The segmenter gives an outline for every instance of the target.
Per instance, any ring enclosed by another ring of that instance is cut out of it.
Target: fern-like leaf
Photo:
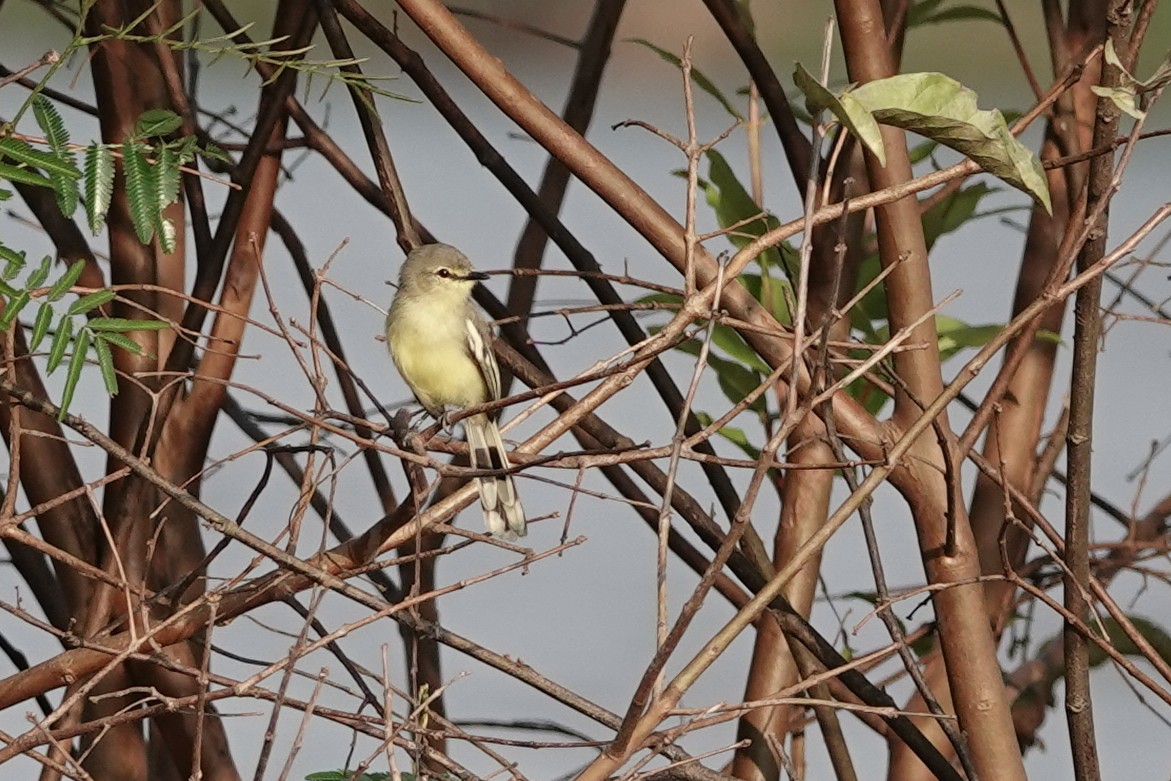
[[[54,312],[51,306],[48,302],[43,302],[38,309],[29,343],[29,353],[35,352],[37,348],[46,336],[51,325]]]
[[[99,338],[132,354],[138,356],[146,355],[146,350],[142,345],[123,333],[113,332],[100,332]]]
[[[16,162],[38,167],[48,174],[56,174],[69,179],[81,179],[81,173],[71,160],[62,158],[53,153],[40,150],[33,147],[23,140],[11,136],[0,139],[0,153]]]
[[[179,129],[182,125],[182,118],[173,111],[166,109],[150,109],[142,113],[136,123],[133,136],[137,138],[157,137],[167,135]]]
[[[126,182],[126,193],[132,221],[139,240],[145,244],[150,242],[154,234],[157,209],[155,195],[158,189],[154,169],[146,160],[144,145],[134,142],[127,142],[123,147],[123,165]]]
[[[230,164],[234,161],[227,152],[217,145],[208,141],[198,151],[200,155],[206,159]]]
[[[114,290],[106,289],[102,289],[81,297],[70,306],[67,311],[67,316],[73,316],[85,314],[115,299],[117,294]]]
[[[198,148],[198,140],[196,136],[185,136],[179,143],[168,148],[173,149],[178,159],[180,165],[186,165],[192,162],[195,158]]]
[[[17,183],[53,188],[53,182],[46,177],[32,170],[2,162],[0,162],[0,179],[5,179]]]
[[[155,230],[164,252],[171,253],[176,249],[176,231],[172,221],[163,216],[165,209],[170,205],[178,201],[180,184],[179,154],[169,146],[160,144],[157,148],[154,166],[156,179],[157,219]]]
[[[66,415],[80,380],[81,374],[89,348],[91,337],[90,332],[86,329],[82,329],[78,334],[74,344],[74,351],[69,363],[58,414],[58,420],[62,420]]]
[[[21,311],[30,301],[30,293],[26,290],[21,290],[15,298],[7,302],[2,316],[0,316],[0,330],[7,330],[19,315]]]
[[[94,143],[88,147],[85,160],[84,183],[86,197],[87,217],[90,229],[95,234],[99,233],[104,223],[112,198],[115,167],[113,154],[108,146]]]
[[[110,346],[106,339],[99,336],[93,342],[100,370],[107,393],[111,396],[118,395],[118,382]]]
[[[170,325],[167,321],[153,320],[139,320],[127,318],[103,317],[96,317],[89,321],[88,327],[95,332],[157,331],[168,329]]]
[[[56,174],[51,174],[50,178],[58,206],[65,218],[72,218],[79,204],[79,195],[77,185],[74,181]]]
[[[172,203],[177,202],[179,195],[180,179],[179,158],[177,153],[166,145],[158,147],[155,162],[157,191],[156,196],[160,212]]]
[[[160,215],[159,221],[156,227],[156,234],[158,237],[162,248],[165,253],[174,253],[176,249],[177,233],[173,221]]]
[[[74,327],[72,319],[65,317],[60,323],[54,337],[50,350],[46,368],[46,374],[52,374],[58,367],[62,361],[66,350],[71,341]]]
[[[0,277],[6,282],[13,280],[23,269],[27,263],[25,251],[15,251],[10,248],[0,244],[0,260],[4,261],[4,268],[0,273]],[[6,289],[5,294],[9,295]]]
[[[51,268],[52,260],[51,256],[45,255],[37,269],[32,272],[26,282],[25,287],[31,290],[41,287],[47,278]]]
[[[47,293],[46,298],[48,302],[55,302],[64,296],[78,280],[85,266],[85,260],[76,260],[70,267],[61,278],[56,281]]]
[[[61,116],[54,105],[43,95],[38,94],[33,100],[32,107],[35,118],[45,137],[50,149],[59,154],[65,151],[70,139],[69,133]]]
[[[73,170],[77,170],[75,152],[69,148],[69,134],[62,118],[54,105],[42,95],[38,95],[33,100],[32,109],[37,122],[43,133],[52,154],[60,160],[66,162]],[[77,177],[66,176],[50,171],[49,175],[59,208],[66,217],[72,217],[78,205],[79,200],[77,187],[74,181]]]

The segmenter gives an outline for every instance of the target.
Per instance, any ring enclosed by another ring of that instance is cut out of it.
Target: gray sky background
[[[618,503],[582,495],[574,505],[570,536],[586,535],[587,542],[559,556],[442,599],[443,625],[496,651],[520,658],[551,678],[620,713],[654,649],[655,542],[640,520]],[[667,15],[654,0],[632,0],[619,32],[589,139],[677,216],[683,215],[684,183],[670,172],[685,165],[681,153],[640,129],[609,130],[627,117],[645,120],[677,135],[685,133],[679,73],[652,53],[624,39],[645,38],[675,52],[694,34],[693,61],[730,96],[747,81],[698,1],[681,2]],[[400,259],[389,221],[351,194],[324,162],[292,153],[293,177],[277,198],[319,267],[335,254],[329,278],[370,301],[365,305],[335,291],[327,295],[356,371],[389,405],[410,397],[377,339]],[[437,236],[464,249],[482,270],[507,267],[525,216],[428,105],[380,99],[379,103],[412,208]],[[1095,469],[1096,490],[1129,508],[1139,487],[1129,476],[1171,429],[1165,392],[1171,372],[1166,326],[1128,320],[1111,329],[1101,359]],[[990,216],[940,241],[932,255],[937,297],[963,290],[945,313],[975,323],[1002,322],[1008,315],[1023,236],[1017,228]],[[1031,99],[1004,34],[990,23],[920,29],[909,37],[904,70],[942,70],[980,93],[981,106],[1023,110]],[[1093,674],[1104,777],[1166,778],[1166,760],[1150,762],[1152,746],[1167,738],[1170,709],[1124,685],[1118,673],[1105,666]],[[456,718],[549,718],[603,739],[607,731],[468,658],[448,652],[448,714]],[[674,282],[666,263],[586,189],[574,183],[564,210],[565,221],[608,271]],[[555,111],[562,106],[574,53],[553,43],[470,20],[467,26]],[[536,143],[513,136],[515,129],[400,16],[403,33],[492,142],[534,184],[546,157]],[[819,60],[821,27],[831,3],[755,3],[760,42],[787,84],[795,58],[810,67]],[[1166,141],[1157,140],[1140,147],[1112,214],[1112,239],[1120,239],[1169,196]],[[307,408],[313,403],[309,387],[285,345],[253,329],[235,379]],[[217,645],[270,660],[284,655],[301,621],[283,606],[269,606],[214,632]],[[923,580],[908,512],[889,491],[880,494],[875,516],[892,587],[914,586]],[[15,68],[68,39],[27,4],[7,3],[0,11],[4,64]],[[603,417],[638,441],[667,442],[674,425],[646,382],[640,380],[601,409]],[[830,594],[874,589],[857,523],[850,523],[828,545],[823,573]],[[576,38],[583,30],[592,4],[503,1],[468,4]],[[686,697],[685,707],[704,707],[740,699],[752,638],[743,636]],[[240,61],[225,58],[204,71],[204,108],[238,107],[243,122],[251,115],[255,81]],[[371,170],[349,97],[336,85],[321,99],[322,79],[305,102],[354,158]],[[526,542],[539,551],[556,545],[571,492],[522,477],[519,484],[530,517],[561,513],[536,525]],[[381,671],[384,644],[395,686],[406,688],[398,630],[388,620],[349,635],[344,646],[367,669]],[[617,333],[603,324],[564,344],[541,347],[561,377],[583,370],[616,351]],[[338,510],[354,529],[362,529],[380,516],[362,466],[340,460],[353,451],[339,442]],[[262,470],[263,458],[252,454],[213,472],[204,495],[229,516],[241,506]],[[226,705],[233,750],[243,774],[250,777],[267,717],[260,702],[243,700]],[[350,733],[317,719],[311,726],[291,777],[344,764]],[[1026,764],[1034,778],[1066,778],[1070,772],[1062,708],[1053,709],[1041,737],[1049,747],[1029,751]],[[282,316],[307,324],[308,307],[283,249],[272,240],[265,261]],[[1125,607],[1167,625],[1171,619],[1163,581],[1127,576],[1114,591]],[[767,207],[787,220],[800,212],[774,136],[765,128]],[[591,752],[504,750],[532,780],[553,778],[589,760]],[[477,544],[443,560],[440,585],[481,574],[514,559],[504,552]],[[248,522],[254,532],[271,534],[285,524],[295,493],[278,475]],[[870,607],[860,599],[834,601],[851,648],[864,651],[886,640],[877,620],[855,629]],[[843,719],[863,778],[879,778],[885,767],[884,745],[847,715]],[[675,670],[733,613],[712,596],[668,669]],[[1011,4],[1039,74],[1047,61],[1034,4]],[[36,660],[52,654],[55,644],[0,614],[0,629]],[[538,300],[545,309],[589,300],[584,285],[559,280],[542,282]],[[698,754],[733,742],[733,725],[689,735],[682,745]],[[703,95],[698,100],[700,136],[712,137],[726,128],[727,115]],[[1155,459],[1138,512],[1166,492],[1171,459]],[[332,629],[365,614],[353,604],[329,596],[320,617]],[[212,452],[223,457],[249,444],[226,420],[218,427]],[[81,412],[99,422],[106,416],[97,374],[88,377]],[[1158,56],[1171,45],[1171,13],[1161,8],[1147,52]],[[674,561],[669,584],[674,613],[696,580]],[[54,84],[86,98],[92,92],[79,60]],[[315,653],[297,664],[309,676],[328,666],[332,679],[347,685],[337,660]],[[777,500],[766,492],[754,518],[767,543],[775,527]],[[746,180],[744,134],[738,130],[719,149]],[[8,245],[48,249],[44,238],[4,221]],[[831,777],[819,738],[810,729],[810,779]],[[234,545],[216,564],[214,575],[233,575],[252,558]],[[1144,291],[1158,301],[1171,296],[1166,273],[1154,268],[1144,276]],[[696,407],[719,415],[727,403],[709,376]],[[282,760],[297,729],[297,713],[283,715],[274,756]],[[707,505],[714,502],[697,469],[684,465],[682,483]],[[532,329],[539,340],[562,340],[568,332],[559,318],[544,318]],[[471,748],[457,747],[452,754],[474,770],[491,773],[491,764]],[[28,728],[23,711],[0,712],[0,729],[12,735]],[[1039,642],[1060,629],[1053,617],[1039,610],[1033,637]],[[832,639],[839,619],[820,601],[814,621]],[[1095,517],[1095,537],[1106,543],[1122,536],[1112,520]],[[66,113],[76,141],[96,135],[92,121]],[[691,375],[692,359],[681,355],[667,357],[681,387]],[[12,86],[0,92],[0,114],[10,117],[23,93]],[[254,668],[217,657],[214,668],[226,675],[248,676]],[[1025,196],[1010,190],[987,201],[989,206],[1025,206]],[[383,57],[370,51],[367,74],[396,73]],[[303,554],[318,545],[320,529],[309,520],[303,534]],[[510,438],[534,431],[551,413],[541,409]],[[0,599],[16,599],[19,586],[4,569]],[[91,452],[82,458],[89,478],[99,474],[103,459]],[[1054,492],[1043,507],[1060,524],[1061,495]],[[1061,349],[1057,383],[1068,383],[1069,349]],[[321,703],[352,707],[349,696],[327,691]],[[572,484],[575,472],[537,470],[536,474]],[[419,94],[407,79],[386,86],[409,97]],[[473,506],[458,522],[479,529],[479,510]],[[569,268],[555,248],[549,249],[547,266]],[[272,320],[258,291],[253,317]],[[584,486],[608,493],[606,482],[588,474]],[[1149,126],[1165,127],[1169,114],[1164,106]],[[312,683],[300,679],[291,691],[306,697]],[[929,620],[930,606],[922,606],[909,624]],[[354,756],[362,759],[375,746],[362,739]],[[914,599],[899,606],[904,620],[918,603]],[[893,685],[896,701],[905,701],[908,687]],[[388,463],[400,493],[402,471]],[[962,359],[947,364],[945,377],[959,369]],[[487,284],[503,295],[503,278]],[[703,225],[715,227],[701,203]],[[270,24],[262,15],[253,37]],[[12,766],[31,774],[32,762]],[[311,58],[329,59],[323,46]]]

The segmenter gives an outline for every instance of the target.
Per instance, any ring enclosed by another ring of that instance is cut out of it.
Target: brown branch
[[[578,57],[562,116],[563,120],[578,133],[584,136],[592,118],[604,70],[609,61],[611,44],[627,0],[597,0],[585,35],[578,50]],[[513,269],[535,270],[540,268],[549,237],[544,227],[531,215],[522,230],[514,255]],[[549,157],[536,192],[537,198],[553,215],[560,212],[571,176],[569,169],[555,158]],[[514,314],[530,312],[535,295],[537,280],[535,276],[519,276],[512,281],[507,295],[507,309]]]
[[[390,210],[390,216],[396,228],[398,244],[405,253],[419,246],[422,242],[407,201],[405,190],[399,177],[385,134],[384,127],[374,102],[374,95],[362,82],[362,71],[358,64],[352,62],[341,66],[341,70],[358,77],[347,82],[363,132]],[[322,28],[334,56],[340,60],[354,61],[354,53],[340,26],[336,11],[329,0],[316,0],[315,5],[321,21]]]
[[[1086,621],[1090,608],[1085,598],[1091,577],[1089,555],[1091,456],[1097,359],[1102,322],[1100,304],[1102,281],[1099,277],[1079,290],[1075,302],[1075,326],[1068,429],[1066,435],[1067,465],[1064,608],[1070,616]],[[1079,781],[1098,781],[1101,777],[1090,687],[1090,642],[1067,617],[1063,634],[1065,670],[1065,706],[1075,778]],[[1077,270],[1084,271],[1100,261],[1106,251],[1108,236],[1108,204],[1114,192],[1114,159],[1105,155],[1089,162],[1087,210],[1092,216],[1091,232],[1077,257]],[[1120,112],[1109,99],[1098,98],[1092,146],[1102,145],[1114,137]],[[1113,1],[1106,13],[1107,35],[1119,51],[1125,51],[1130,2]],[[1121,76],[1118,68],[1104,62],[1100,84],[1107,89],[1118,86]]]
[[[994,637],[983,616],[983,590],[976,580],[980,573],[977,549],[964,509],[951,502],[951,487],[941,475],[952,458],[954,442],[944,408],[930,418],[944,438],[940,444],[925,433],[909,445],[907,469],[918,476],[913,486],[894,482],[911,509],[929,584],[954,584],[932,594],[955,713],[968,740],[972,763],[981,778],[1025,779],[1002,681]],[[902,260],[886,282],[890,329],[907,327],[934,306],[927,252],[916,200],[908,198],[875,209],[880,259],[884,267]],[[864,83],[894,75],[895,68],[880,7],[875,0],[837,0],[835,4],[850,79]],[[924,350],[898,353],[893,358],[895,370],[901,381],[895,388],[893,424],[903,431],[924,413],[917,399],[932,400],[944,393],[934,320],[929,318],[913,331],[912,341],[926,345]],[[885,166],[867,153],[867,168],[872,188],[882,190],[913,179],[903,132],[883,125],[882,136],[886,157]],[[892,755],[891,774],[898,776],[907,769]]]
[[[801,130],[790,107],[782,85],[745,22],[739,7],[733,0],[703,0],[706,6],[747,69],[777,131],[794,183],[801,194],[805,194],[807,176],[814,154],[810,143]]]

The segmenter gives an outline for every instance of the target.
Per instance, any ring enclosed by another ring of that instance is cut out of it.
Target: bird
[[[401,265],[398,288],[386,317],[387,345],[396,368],[424,409],[446,426],[450,411],[460,411],[502,398],[500,372],[492,348],[492,333],[470,299],[475,285],[488,276],[475,270],[466,255],[453,246],[437,243],[420,246],[410,251]],[[526,518],[511,475],[507,452],[493,413],[478,413],[463,419],[472,468],[494,472],[475,478],[488,534],[503,539],[513,539],[527,535]]]

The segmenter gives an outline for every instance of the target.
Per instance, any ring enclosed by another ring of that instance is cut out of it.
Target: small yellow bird
[[[488,275],[475,271],[467,257],[456,248],[445,244],[429,244],[410,251],[401,268],[398,288],[386,320],[387,344],[396,367],[426,411],[444,423],[449,410],[461,411],[502,397],[499,369],[491,347],[491,331],[470,300],[474,285]],[[463,419],[472,467],[497,473],[476,479],[488,533],[507,540],[527,534],[526,519],[511,476],[506,471],[511,466],[494,416],[481,413]]]

